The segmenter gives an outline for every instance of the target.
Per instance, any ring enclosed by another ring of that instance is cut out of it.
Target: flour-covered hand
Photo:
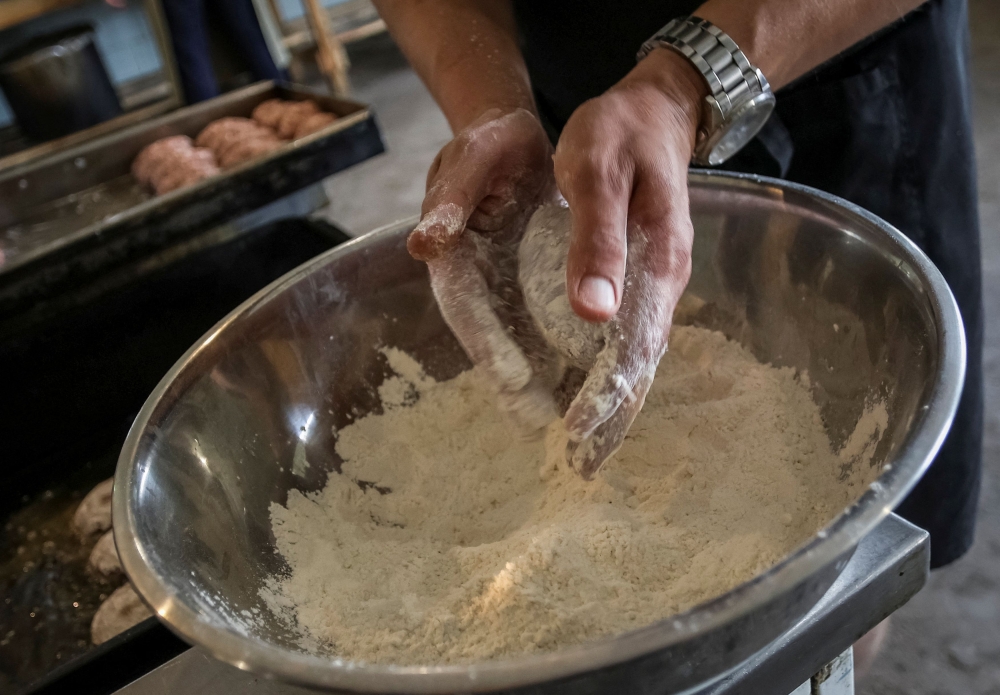
[[[573,217],[566,281],[571,306],[580,317],[595,322],[607,322],[605,344],[564,418],[570,439],[568,457],[575,469],[586,478],[592,477],[620,445],[644,401],[660,358],[666,349],[673,311],[689,279],[693,230],[689,209],[687,174],[705,86],[700,76],[683,58],[659,48],[610,91],[581,105],[568,122],[556,147],[554,175]]]
[[[539,430],[558,416],[553,395],[559,377],[556,355],[540,336],[524,306],[523,297],[517,281],[517,249],[528,219],[540,203],[554,195],[550,144],[537,117],[522,108],[506,112],[493,108],[456,135],[440,152],[430,170],[421,221],[408,238],[408,248],[413,256],[428,263],[432,287],[444,318],[473,362],[485,370],[499,391],[501,405],[524,431]]]

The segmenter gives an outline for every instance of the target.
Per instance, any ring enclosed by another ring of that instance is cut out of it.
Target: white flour
[[[483,378],[473,370],[441,384],[425,376],[414,361],[394,348],[385,351],[397,375],[381,387],[385,414],[367,416],[340,431],[336,450],[344,459],[343,475],[332,474],[326,489],[316,494],[289,493],[287,508],[273,504],[271,513],[278,549],[292,570],[265,592],[269,604],[289,607],[305,640],[343,658],[377,663],[422,664],[459,662],[548,649],[643,626],[721,594],[771,566],[814,533],[860,495],[865,480],[838,481],[841,459],[833,452],[805,383],[791,370],[761,365],[739,345],[703,328],[675,328],[650,393],[623,446],[593,482],[584,482],[564,464],[565,434],[557,421],[539,441],[521,441],[510,433]],[[846,452],[856,459],[864,444]]]

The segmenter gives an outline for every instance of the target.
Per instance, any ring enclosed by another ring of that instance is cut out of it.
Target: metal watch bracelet
[[[762,95],[770,95],[770,86],[760,70],[753,66],[737,45],[727,34],[710,22],[694,16],[673,19],[643,45],[636,55],[640,61],[656,48],[668,48],[687,58],[703,76],[708,85],[711,98],[707,99],[713,113],[708,113],[699,128],[699,140],[706,140],[713,129],[721,128],[729,122],[731,114],[740,106]],[[700,163],[709,163],[707,157],[699,157],[696,149],[695,162]]]

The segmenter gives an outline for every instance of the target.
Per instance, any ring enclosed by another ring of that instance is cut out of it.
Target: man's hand
[[[530,214],[543,202],[556,194],[552,178],[551,146],[536,116],[524,109],[491,109],[458,133],[440,152],[430,169],[421,220],[407,241],[412,256],[428,263],[432,287],[443,316],[473,362],[483,368],[499,389],[501,405],[525,431],[539,430],[558,416],[552,394],[558,382],[558,359],[537,330],[526,309],[517,279],[517,250]]]
[[[609,339],[564,418],[570,439],[568,454],[575,469],[588,479],[619,448],[646,395],[667,342],[673,311],[690,277],[693,234],[687,187],[687,173],[706,87],[700,75],[683,58],[659,48],[610,91],[578,107],[564,129],[554,157],[556,181],[571,210],[573,229],[567,268],[567,292],[575,313],[590,321],[610,321]]]

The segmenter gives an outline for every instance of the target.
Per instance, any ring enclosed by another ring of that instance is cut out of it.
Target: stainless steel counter
[[[847,566],[831,588],[801,622],[725,677],[710,686],[688,691],[688,695],[785,695],[795,692],[825,692],[819,679],[811,689],[807,682],[828,664],[836,663],[835,673],[849,674],[849,665],[837,657],[847,652],[854,641],[908,601],[924,584],[928,575],[929,546],[928,533],[891,514],[870,535],[863,539]],[[257,694],[264,695],[306,695],[315,691],[263,679],[212,659],[199,649],[193,648],[120,690],[117,695],[171,695],[177,693],[211,693],[215,695]]]

